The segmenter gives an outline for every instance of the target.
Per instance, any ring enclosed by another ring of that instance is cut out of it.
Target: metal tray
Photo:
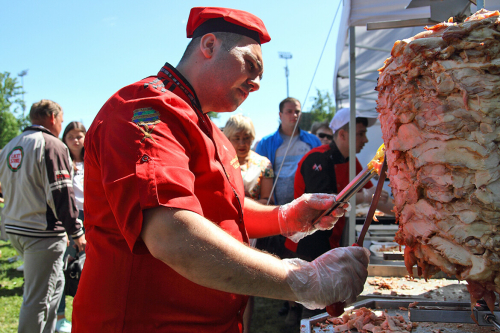
[[[408,311],[400,310],[400,307],[408,308],[409,303],[417,301],[419,306],[440,306],[448,308],[455,307],[460,310],[469,309],[470,315],[470,303],[466,302],[437,302],[419,299],[394,299],[392,300],[372,298],[357,302],[345,310],[346,311],[363,307],[374,310],[386,310],[389,315],[393,316],[397,314],[401,315],[408,321]],[[442,333],[489,333],[494,332],[493,326],[477,326],[476,324],[458,323],[448,323],[420,322],[416,328],[413,328],[412,333],[431,333],[440,329]],[[301,320],[300,333],[323,333],[334,332],[333,327],[331,324],[324,328],[317,326],[317,324],[321,323],[325,324],[326,319],[330,317],[327,312],[310,318]],[[359,332],[355,329],[350,331],[353,333]]]

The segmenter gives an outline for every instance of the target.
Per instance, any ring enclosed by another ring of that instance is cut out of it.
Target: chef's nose
[[[258,76],[254,77],[256,78],[251,78],[247,81],[250,86],[251,86],[251,90],[249,91],[253,92],[256,91],[260,89],[260,77]]]

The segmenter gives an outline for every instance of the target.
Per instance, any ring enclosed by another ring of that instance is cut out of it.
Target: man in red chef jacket
[[[249,295],[298,301],[310,308],[320,308],[339,300],[353,301],[362,290],[367,275],[368,253],[359,247],[330,252],[310,263],[297,259],[282,260],[247,246],[249,237],[256,238],[282,233],[287,236],[308,235],[316,230],[310,221],[334,202],[334,195],[306,195],[284,206],[277,207],[261,205],[245,197],[237,156],[231,144],[207,116],[207,112],[234,111],[254,91],[259,89],[264,68],[260,45],[271,39],[262,21],[252,14],[239,10],[211,7],[192,8],[187,26],[187,36],[192,39],[178,65],[174,67],[166,63],[157,74],[121,89],[107,101],[98,114],[86,135],[85,194],[87,257],[74,304],[73,332],[242,332],[242,313]],[[345,211],[343,207],[321,221],[317,228],[329,229]]]

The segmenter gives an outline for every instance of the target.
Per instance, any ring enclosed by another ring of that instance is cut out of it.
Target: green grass
[[[19,311],[22,303],[23,283],[23,272],[17,271],[16,268],[20,266],[23,262],[20,260],[10,263],[8,259],[17,256],[17,252],[11,245],[9,241],[0,241],[0,325],[0,333],[17,333]],[[73,297],[66,296],[66,308],[65,312],[67,320],[71,320]]]
[[[19,310],[21,306],[22,300],[23,273],[16,270],[22,263],[21,261],[17,261],[9,263],[8,258],[17,256],[17,252],[11,247],[10,242],[0,241],[0,249],[1,253],[0,262],[0,333],[17,332]]]

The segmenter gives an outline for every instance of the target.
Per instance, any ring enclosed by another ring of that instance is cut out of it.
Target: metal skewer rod
[[[496,317],[495,315],[491,314],[486,314],[484,317],[484,318],[487,322],[491,324],[495,327],[496,331],[500,332],[500,324],[497,322]]]

